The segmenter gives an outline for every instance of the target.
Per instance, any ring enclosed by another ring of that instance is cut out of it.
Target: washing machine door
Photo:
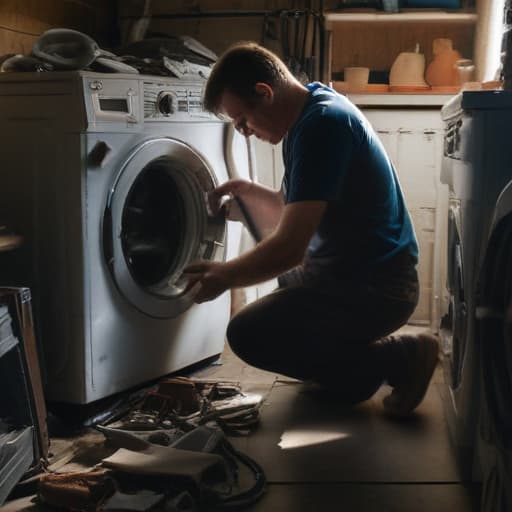
[[[447,316],[442,323],[448,328],[447,338],[449,346],[445,348],[445,354],[450,358],[451,386],[455,390],[459,385],[461,380],[466,350],[467,314],[466,292],[464,278],[463,248],[460,233],[461,227],[459,205],[455,201],[450,204],[448,223],[448,249],[447,288],[450,294],[450,301]]]
[[[512,393],[512,213],[497,225],[488,245],[479,280],[479,302],[477,308],[477,330],[479,339],[481,368],[480,373],[483,397],[480,425],[481,436],[486,442],[483,461],[483,472],[484,480],[481,511],[510,511],[512,506],[512,415],[511,411]]]
[[[486,409],[483,420],[484,432],[491,435],[487,439],[508,450],[512,450],[512,415],[510,405],[512,401],[512,234],[512,212],[498,224],[490,240],[480,274],[479,285],[480,294],[477,310],[477,324],[480,341],[482,369],[481,373]]]
[[[205,196],[217,185],[216,177],[203,158],[191,147],[178,140],[167,138],[158,138],[146,141],[137,147],[129,156],[122,167],[108,195],[104,221],[104,254],[113,279],[119,291],[127,301],[140,311],[150,316],[160,318],[173,318],[191,306],[197,287],[187,290],[187,281],[181,274],[185,266],[196,259],[223,261],[225,254],[226,223],[222,214],[213,217],[208,215]]]

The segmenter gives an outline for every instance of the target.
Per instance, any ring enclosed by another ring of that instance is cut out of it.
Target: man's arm
[[[302,201],[289,204],[284,207],[282,217],[275,230],[266,238],[250,251],[226,263],[202,262],[191,265],[184,270],[192,283],[201,282],[201,289],[196,297],[196,302],[211,300],[227,289],[235,287],[249,286],[277,276],[301,263],[310,240],[319,224],[327,206],[325,201]]]
[[[261,238],[264,238],[274,231],[282,214],[284,205],[284,200],[280,190],[276,191],[272,189],[256,183],[244,180],[237,179],[230,180],[216,188],[209,196],[210,206],[213,213],[217,212],[221,203],[221,198],[227,194],[231,194],[241,202],[242,206],[258,229]],[[239,208],[235,201],[231,201],[229,205],[228,219],[242,222],[246,222],[244,214]]]

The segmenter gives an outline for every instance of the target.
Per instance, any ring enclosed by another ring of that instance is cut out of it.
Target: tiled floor
[[[370,400],[352,408],[341,407],[335,399],[293,380],[246,366],[226,349],[220,365],[214,365],[196,373],[192,376],[239,381],[245,391],[259,391],[267,397],[261,410],[261,423],[255,432],[246,437],[231,438],[235,447],[255,459],[264,469],[268,482],[266,494],[250,510],[254,512],[375,512],[477,512],[478,497],[476,489],[461,482],[450,444],[446,424],[443,418],[440,392],[443,376],[438,368],[425,399],[414,416],[405,421],[392,420],[383,414],[381,399],[389,391],[384,387]],[[38,509],[26,499],[3,507],[2,512]],[[91,458],[86,463],[95,463]]]

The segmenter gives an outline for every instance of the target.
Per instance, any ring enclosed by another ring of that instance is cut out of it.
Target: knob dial
[[[173,114],[176,110],[176,106],[177,100],[174,94],[167,92],[161,92],[157,100],[157,108],[160,113],[167,116]]]

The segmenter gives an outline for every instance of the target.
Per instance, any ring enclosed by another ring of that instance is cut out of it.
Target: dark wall
[[[96,39],[103,46],[108,47],[117,42],[117,25],[116,4],[115,0],[1,0],[0,5],[0,55],[9,53],[22,54],[30,53],[34,40],[42,33],[51,28],[70,28],[84,32]]]

